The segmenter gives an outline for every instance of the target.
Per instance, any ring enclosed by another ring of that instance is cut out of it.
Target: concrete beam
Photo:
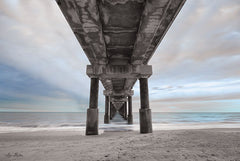
[[[124,102],[119,102],[121,101],[117,102],[112,102],[113,106],[117,109],[115,110],[120,110],[120,109],[124,104]]]
[[[110,79],[104,78],[100,78],[101,81],[103,86],[105,89],[105,90],[112,91],[113,89],[112,80]]]
[[[111,97],[110,100],[112,102],[126,102],[127,100],[127,98],[126,97],[120,98]]]
[[[150,1],[146,1],[145,8],[143,12],[141,21],[140,26],[138,32],[137,38],[132,56],[131,61],[134,64],[147,64],[147,63],[153,54],[158,45],[161,41],[177,15],[184,4],[186,0],[149,0]]]
[[[103,36],[102,25],[100,21],[98,6],[97,0],[90,0],[92,1],[86,0],[77,1],[75,0],[57,0],[57,3],[70,26],[77,39],[81,45],[91,64],[106,64],[107,62],[106,46],[105,43]]]
[[[133,79],[127,78],[129,79],[126,79],[124,87],[124,90],[127,90],[132,89],[137,80],[137,78],[131,78]]]
[[[91,78],[92,77],[109,78],[109,79],[114,78],[139,78],[143,77],[147,78],[151,76],[152,74],[152,66],[150,65],[127,65],[123,66],[117,65],[99,65],[95,64],[93,65],[87,65],[87,72],[86,70],[87,75]]]
[[[110,90],[104,90],[103,93],[105,96],[132,96],[134,94],[134,90],[123,90],[119,92],[117,92]]]

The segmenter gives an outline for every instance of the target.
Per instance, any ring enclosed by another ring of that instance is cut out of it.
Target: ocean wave
[[[5,126],[1,125],[0,128],[0,133],[7,133],[26,132],[30,132],[49,131],[53,131],[51,132],[58,131],[71,131],[78,132],[80,136],[81,135],[85,135],[85,125],[81,124],[62,124],[58,125],[54,125],[56,126],[51,125],[47,126],[30,126],[32,125],[26,126]],[[221,128],[238,128],[240,127],[240,123],[232,122],[233,123],[227,122],[216,122],[212,123],[195,123],[187,124],[181,123],[183,124],[178,124],[170,123],[172,124],[160,123],[153,123],[153,131],[164,130],[172,130],[193,129],[200,129]],[[139,131],[139,124],[127,125],[129,124],[100,124],[99,127],[99,133],[108,132],[133,131]]]

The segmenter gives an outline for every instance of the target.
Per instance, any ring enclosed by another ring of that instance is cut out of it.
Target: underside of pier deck
[[[104,93],[106,101],[104,123],[109,123],[117,111],[129,124],[133,124],[132,109],[132,96],[134,93],[132,89],[136,81],[140,79],[140,84],[141,106],[139,111],[140,115],[140,133],[152,133],[151,111],[149,106],[148,89],[148,79],[152,74],[152,66],[148,62],[169,28],[185,2],[185,0],[56,0],[59,6],[66,19],[88,58],[91,64],[87,66],[87,74],[91,79],[91,85],[89,109],[88,108],[86,135],[94,135],[98,134],[98,112],[97,108],[98,96],[97,98],[98,90],[98,83],[99,79],[105,88]]]

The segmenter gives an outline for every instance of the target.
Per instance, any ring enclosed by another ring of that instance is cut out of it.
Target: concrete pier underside
[[[140,133],[152,133],[152,128],[151,111],[149,106],[148,85],[148,79],[152,74],[152,66],[148,62],[185,2],[185,0],[56,0],[59,6],[66,19],[88,58],[91,64],[87,66],[87,74],[91,79],[91,87],[89,108],[87,112],[87,120],[86,135],[98,135],[98,112],[97,108],[98,96],[98,80],[100,80],[106,90],[103,91],[106,101],[104,123],[109,123],[117,111],[130,124],[133,124],[132,109],[132,103],[133,87],[138,78],[140,81],[141,106],[139,111],[140,115]]]

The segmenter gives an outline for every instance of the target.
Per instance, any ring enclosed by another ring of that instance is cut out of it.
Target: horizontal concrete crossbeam
[[[86,70],[87,75],[91,78],[93,77],[106,78],[147,78],[151,76],[152,74],[152,66],[150,65],[123,65],[101,65],[95,64],[93,65],[87,65],[87,72]]]
[[[134,92],[133,90],[123,90],[119,92],[116,92],[112,90],[104,90],[103,93],[105,96],[131,96],[135,93]]]

